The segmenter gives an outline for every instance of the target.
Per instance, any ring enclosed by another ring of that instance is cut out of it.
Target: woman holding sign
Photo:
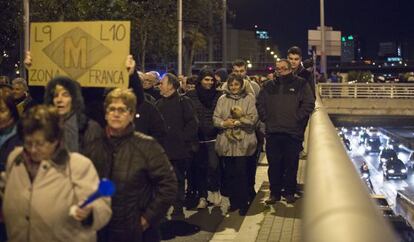
[[[3,212],[9,241],[71,241],[75,242],[84,241],[96,241],[96,231],[105,225],[111,217],[111,211],[108,199],[98,199],[84,208],[76,207],[80,203],[96,190],[99,180],[97,173],[91,161],[87,158],[77,153],[70,153],[62,143],[63,130],[57,108],[40,105],[29,110],[23,117],[18,130],[23,139],[23,147],[17,148],[11,153],[8,159],[6,171],[6,182],[3,205]]]

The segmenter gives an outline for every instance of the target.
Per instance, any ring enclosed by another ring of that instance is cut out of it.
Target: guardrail
[[[377,209],[360,177],[349,158],[341,142],[334,127],[322,105],[319,97],[317,97],[316,108],[310,119],[310,132],[308,140],[308,156],[305,180],[305,191],[303,213],[303,241],[332,242],[347,242],[351,241],[356,242],[374,241],[379,242],[399,241],[390,226]]]
[[[322,99],[327,98],[389,98],[414,99],[414,84],[408,83],[394,84],[396,83],[354,83],[350,84],[346,83],[319,83],[317,87],[318,87],[318,93]]]

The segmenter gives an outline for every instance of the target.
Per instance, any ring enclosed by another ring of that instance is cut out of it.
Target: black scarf
[[[207,89],[203,88],[201,84],[197,84],[195,88],[197,93],[197,95],[201,103],[206,107],[210,109],[213,107],[215,98],[216,98],[217,92],[214,87],[214,85],[211,89]]]

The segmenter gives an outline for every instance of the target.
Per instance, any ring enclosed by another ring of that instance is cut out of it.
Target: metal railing
[[[334,241],[339,242],[364,242],[369,241],[382,242],[399,241],[389,225],[382,216],[369,196],[369,192],[363,183],[348,156],[327,113],[323,107],[318,96],[315,110],[310,119],[310,132],[308,140],[308,156],[305,180],[305,191],[303,213],[303,233],[302,237],[304,241],[330,242]]]
[[[317,87],[318,87],[318,92],[321,98],[380,98],[409,99],[414,99],[414,84],[408,83],[401,84],[389,83],[355,83],[351,84],[345,83],[319,83]]]

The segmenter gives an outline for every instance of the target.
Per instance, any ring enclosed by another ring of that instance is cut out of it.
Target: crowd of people
[[[184,209],[205,209],[209,206],[222,206],[222,196],[229,197],[230,205],[226,212],[245,216],[256,195],[255,186],[256,167],[265,145],[269,167],[268,172],[271,194],[265,203],[274,204],[283,198],[288,203],[294,203],[297,190],[296,174],[306,126],[314,107],[315,91],[311,72],[303,67],[301,50],[296,46],[288,50],[287,58],[276,61],[276,72],[265,76],[247,76],[247,64],[242,60],[234,60],[230,73],[224,68],[214,70],[209,67],[202,68],[197,75],[185,77],[171,71],[162,76],[154,71],[144,73],[136,70],[136,63],[132,56],[127,57],[125,67],[129,74],[129,88],[107,88],[91,99],[86,88],[82,88],[76,80],[61,76],[54,77],[45,87],[43,100],[35,100],[30,94],[27,83],[22,77],[0,83],[0,169],[2,173],[0,193],[3,210],[0,218],[6,226],[0,229],[0,241],[4,241],[6,232],[9,241],[109,241],[160,241],[159,225],[166,217],[167,211],[172,207],[171,219],[185,219]],[[116,192],[111,198],[102,198],[84,207],[79,206],[96,188],[103,177],[115,182]],[[32,57],[29,52],[24,63],[30,68]]]

